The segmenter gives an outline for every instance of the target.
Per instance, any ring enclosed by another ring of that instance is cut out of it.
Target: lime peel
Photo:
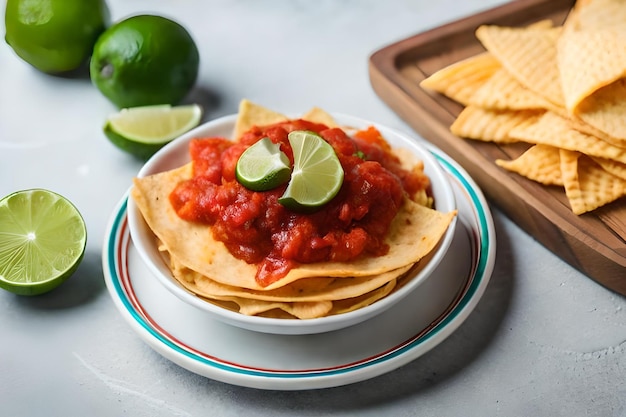
[[[166,144],[195,127],[200,123],[202,116],[202,108],[199,104],[181,105],[182,106],[160,105],[146,106],[123,109],[107,118],[103,130],[108,139],[119,148],[144,159],[149,157]]]
[[[197,46],[187,29],[177,22],[162,16],[147,14],[130,16],[113,24],[101,34],[93,47],[93,52],[90,60],[89,71],[91,80],[101,93],[119,108],[164,104],[177,105],[191,91],[198,77],[200,58]]]

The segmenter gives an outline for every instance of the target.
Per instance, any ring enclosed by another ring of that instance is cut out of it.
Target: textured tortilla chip
[[[580,103],[576,113],[578,117],[586,123],[612,137],[622,141],[626,141],[626,100],[626,79],[622,78],[617,81],[607,86],[600,89]]]
[[[524,86],[505,69],[500,69],[481,86],[469,99],[469,105],[480,107],[485,109],[502,110],[526,110],[530,109],[541,110],[553,110],[559,108],[548,100]]]
[[[487,83],[495,84],[503,82],[503,80],[490,80],[495,75],[502,72],[502,67],[498,59],[488,52],[485,52],[456,62],[439,70],[420,82],[420,87],[438,92],[457,102],[466,106],[472,104],[481,106],[473,100],[473,96]],[[528,28],[543,29],[547,29],[553,27],[552,20],[546,19],[531,24]],[[482,106],[489,108],[491,106]]]
[[[615,138],[600,130],[590,125],[582,120],[578,116],[570,115],[566,115],[558,114],[567,119],[569,124],[572,128],[588,135],[596,137],[614,146],[619,147],[626,148],[626,140]]]
[[[182,167],[169,171],[142,178],[135,178],[131,194],[149,227],[167,250],[185,266],[221,283],[227,285],[258,290],[274,290],[302,278],[326,276],[341,277],[377,275],[417,262],[435,247],[456,215],[456,211],[443,213],[421,206],[407,198],[391,224],[386,241],[391,248],[386,255],[375,257],[365,257],[349,262],[330,262],[302,264],[290,270],[285,277],[265,287],[255,281],[256,267],[232,256],[223,243],[215,240],[209,226],[185,221],[178,216],[169,202],[169,194],[180,181],[191,178],[191,163]]]
[[[604,158],[592,157],[592,159],[606,171],[618,177],[626,180],[626,163],[622,163]]]
[[[617,177],[609,173],[603,169],[590,158],[578,152],[566,150],[561,150],[561,163],[562,175],[566,194],[573,212],[578,215],[586,213],[616,200],[626,194],[626,180]]]
[[[510,161],[499,159],[495,161],[497,165],[510,171],[515,172],[531,180],[547,185],[563,185],[560,162],[560,149],[547,145],[538,144],[531,147],[516,159]]]
[[[470,139],[500,143],[509,143],[518,142],[519,140],[509,134],[511,130],[517,127],[532,123],[534,119],[543,113],[543,111],[527,110],[516,111],[502,110],[491,110],[473,106],[467,106],[460,113],[450,127],[450,131],[454,134],[458,136]]]
[[[583,153],[590,156],[600,157],[626,163],[626,148],[617,147],[598,138],[584,133],[572,128],[567,119],[561,117],[551,112],[547,112],[536,120],[536,122],[531,124],[516,127],[510,131],[510,135],[518,140],[530,143],[550,145],[559,148]]]
[[[235,140],[239,139],[243,133],[249,130],[254,126],[262,126],[277,123],[288,120],[287,116],[254,103],[244,98],[239,105],[238,116],[235,125],[235,129],[234,136]]]
[[[626,87],[623,82],[626,75],[626,6],[622,0],[594,0],[592,1],[578,1],[564,24],[564,31],[557,44],[558,60],[566,106],[570,114],[578,116],[581,120],[611,137],[622,141],[626,140],[626,124],[622,121],[626,102]]]
[[[623,0],[578,0],[565,21],[564,26],[569,29],[576,30],[598,30],[622,27],[626,19],[626,9]]]
[[[620,29],[606,29],[594,31],[564,31],[558,42],[558,63],[566,108],[572,113],[578,113],[578,106],[587,98],[600,89],[613,83],[626,75],[626,30]],[[603,102],[604,98],[594,100],[594,104]]]
[[[482,25],[476,31],[476,36],[487,50],[501,63],[504,68],[524,86],[558,106],[564,107],[564,99],[561,87],[560,76],[557,63],[557,51],[556,44],[561,32],[561,27],[547,28],[534,27],[526,28],[507,27],[492,25]]]
[[[438,92],[459,103],[464,105],[468,105],[472,96],[501,66],[497,59],[488,53],[482,53],[455,63],[436,72],[420,82],[421,87]]]

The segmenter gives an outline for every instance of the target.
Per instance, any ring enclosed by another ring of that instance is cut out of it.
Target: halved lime
[[[280,149],[280,145],[274,143],[267,137],[260,140],[245,150],[240,157],[236,166],[236,176],[239,182],[247,188],[256,191],[267,191],[285,183],[289,180],[291,172],[290,162],[287,156]]]
[[[344,172],[339,160],[332,146],[321,137],[315,133],[307,131],[294,131],[288,134],[288,138],[293,150],[294,164],[290,182],[284,194],[279,198],[279,202],[285,206],[294,210],[316,208],[322,206],[332,200],[339,191],[343,182]]]
[[[108,117],[103,129],[108,139],[119,148],[143,159],[147,159],[167,143],[198,125],[202,116],[202,107],[196,104],[178,106],[162,105],[135,107],[124,109]]]
[[[87,238],[87,231],[83,218],[74,205],[65,198],[51,191],[40,189],[33,189],[15,192],[0,200],[0,287],[18,295],[38,295],[52,290],[69,278],[79,265],[84,255]]]

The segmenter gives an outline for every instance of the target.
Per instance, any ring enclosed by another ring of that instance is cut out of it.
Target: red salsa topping
[[[222,138],[195,138],[190,145],[190,154],[193,165],[193,177],[177,185],[170,196],[171,205],[182,219],[210,225],[214,238],[222,242],[234,256],[249,263],[258,265],[256,278],[260,285],[267,286],[287,274],[296,264],[329,261],[351,261],[363,255],[376,256],[386,254],[389,248],[384,241],[391,222],[400,208],[404,194],[412,195],[429,187],[429,180],[420,170],[406,171],[376,128],[371,127],[350,137],[342,129],[332,128],[302,120],[292,120],[264,127],[254,127],[235,142]],[[281,147],[293,164],[293,155],[287,136],[293,130],[307,130],[316,132],[334,148],[344,170],[344,181],[341,189],[335,198],[315,212],[305,213],[290,211],[278,202],[285,189],[286,184],[269,191],[257,192],[247,189],[236,180],[235,171],[238,159],[245,149],[265,136]]]

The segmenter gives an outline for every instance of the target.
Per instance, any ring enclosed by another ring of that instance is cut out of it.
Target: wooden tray
[[[598,282],[618,293],[626,295],[626,203],[619,201],[578,217],[573,214],[562,188],[543,186],[497,167],[494,159],[515,157],[526,149],[521,144],[501,146],[458,138],[449,132],[449,127],[463,107],[441,95],[428,92],[419,87],[419,82],[437,70],[459,60],[485,51],[473,33],[480,24],[494,24],[512,26],[522,26],[548,18],[561,25],[575,0],[518,0],[408,38],[378,50],[370,57],[369,66],[370,80],[375,91],[396,113],[421,135],[444,151],[461,164],[482,188],[488,198],[529,234],[571,265]]]

